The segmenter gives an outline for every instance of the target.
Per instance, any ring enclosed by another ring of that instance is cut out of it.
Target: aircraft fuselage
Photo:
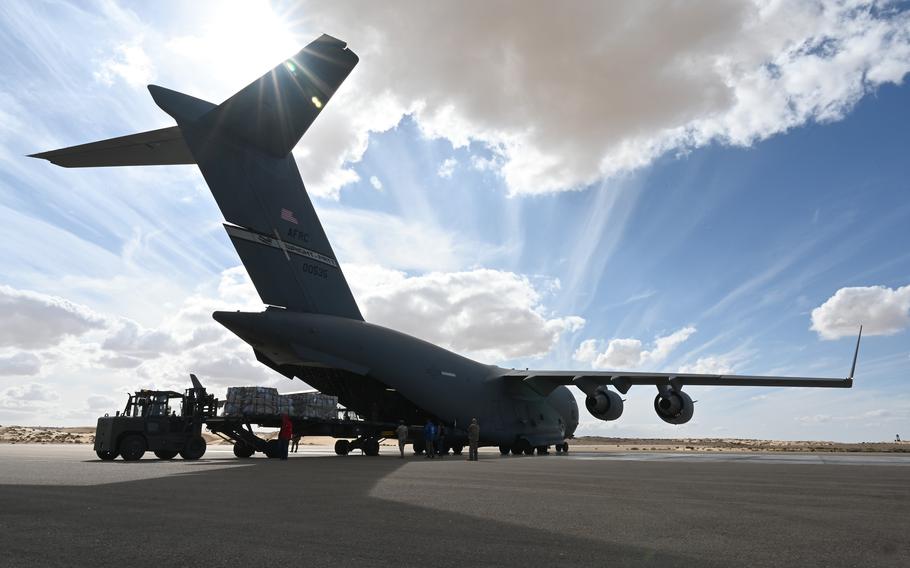
[[[251,345],[259,354],[280,369],[296,369],[294,375],[307,382],[308,370],[329,369],[341,371],[350,377],[346,387],[360,383],[365,387],[377,381],[388,394],[387,401],[373,393],[370,404],[358,403],[355,396],[347,405],[362,415],[390,421],[402,419],[401,400],[462,431],[473,417],[481,423],[482,443],[486,445],[511,445],[519,438],[527,439],[533,445],[554,445],[573,435],[578,423],[578,409],[573,394],[565,387],[559,387],[547,396],[542,396],[521,382],[504,379],[505,370],[496,366],[482,364],[422,340],[384,327],[353,319],[275,309],[257,313],[237,312],[215,312],[214,318]],[[320,390],[334,394],[329,386],[321,383]]]

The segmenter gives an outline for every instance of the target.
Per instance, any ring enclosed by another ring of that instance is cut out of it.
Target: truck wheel
[[[363,444],[363,450],[365,455],[370,456],[378,456],[380,449],[379,442],[376,440],[366,440]]]
[[[499,446],[499,450],[502,456],[510,455],[509,454],[511,450],[511,447],[507,446]]]
[[[334,450],[336,454],[342,456],[347,455],[350,451],[350,442],[344,439],[340,439],[335,442]]]
[[[249,458],[255,453],[255,449],[251,446],[245,443],[235,443],[233,446],[233,452],[236,457],[241,458]]]
[[[172,460],[177,455],[177,451],[171,450],[156,450],[154,453],[156,457],[162,460]]]
[[[182,459],[187,460],[196,460],[200,458],[205,454],[206,448],[206,441],[200,436],[196,436],[188,439],[183,448],[179,453]]]
[[[147,448],[146,440],[140,435],[136,434],[132,434],[125,437],[121,442],[119,448],[119,453],[125,461],[137,461],[143,456]]]
[[[452,446],[452,451],[453,455],[462,455],[464,446],[462,445],[454,445],[456,446]]]
[[[98,450],[100,451],[96,451],[96,455],[103,461],[111,461],[115,459],[119,455],[115,452],[111,451],[104,451]]]

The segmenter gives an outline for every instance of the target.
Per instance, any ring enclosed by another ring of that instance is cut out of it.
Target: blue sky
[[[575,7],[555,16],[539,4],[512,18],[505,7],[455,12],[400,3],[385,11],[339,5],[198,3],[188,11],[174,4],[14,2],[0,6],[0,72],[0,248],[0,423],[84,424],[121,404],[120,394],[140,385],[178,386],[192,370],[216,385],[273,384],[286,391],[300,387],[257,365],[247,347],[210,321],[211,310],[262,308],[220,226],[221,216],[194,166],[68,171],[23,156],[34,152],[170,125],[144,89],[151,82],[219,102],[324,31],[345,39],[362,61],[295,151],[306,183],[367,319],[409,332],[487,362],[524,368],[607,368],[842,376],[848,371],[857,323],[867,328],[854,390],[762,389],[698,389],[696,418],[682,428],[663,424],[652,412],[653,389],[633,388],[624,417],[613,423],[584,420],[581,433],[629,436],[719,436],[854,440],[892,439],[910,419],[910,397],[902,387],[910,370],[910,86],[910,21],[899,5],[691,3],[681,15],[648,6]],[[420,25],[409,26],[393,15],[407,10]]]

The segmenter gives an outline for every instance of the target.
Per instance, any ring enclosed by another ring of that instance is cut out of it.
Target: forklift
[[[202,457],[206,450],[206,442],[201,434],[202,428],[207,419],[216,415],[218,402],[213,395],[208,394],[195,375],[191,374],[192,387],[181,393],[174,391],[139,390],[129,396],[125,409],[114,416],[106,415],[98,419],[95,436],[94,449],[100,459],[108,461],[121,457],[126,461],[140,460],[146,451],[152,451],[158,459],[171,460],[179,454],[183,460],[196,460]],[[171,400],[180,399],[179,415],[171,406]]]

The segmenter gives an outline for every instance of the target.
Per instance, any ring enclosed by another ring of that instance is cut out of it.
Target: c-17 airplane
[[[862,329],[858,339],[849,376],[842,378],[721,375],[662,372],[514,370],[483,364],[406,334],[365,322],[305,189],[291,151],[360,59],[343,42],[325,34],[219,105],[155,85],[148,86],[155,103],[177,121],[175,126],[32,155],[65,167],[197,164],[226,221],[224,227],[266,308],[258,313],[215,311],[213,318],[252,346],[256,359],[289,379],[298,378],[324,393],[336,395],[344,406],[373,421],[420,423],[431,417],[448,424],[451,437],[466,436],[466,427],[475,416],[481,424],[481,446],[498,446],[502,453],[542,453],[551,446],[564,453],[579,423],[578,408],[570,384],[584,392],[586,409],[597,419],[611,421],[621,418],[624,394],[634,385],[651,385],[657,389],[653,410],[668,424],[684,424],[693,417],[694,405],[684,386],[851,387]]]

